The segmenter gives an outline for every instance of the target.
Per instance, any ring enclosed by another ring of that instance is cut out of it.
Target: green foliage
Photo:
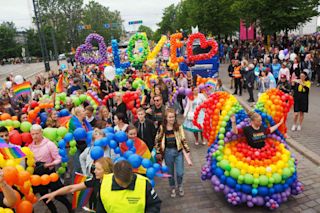
[[[144,25],[140,25],[138,29],[138,32],[145,32],[147,36],[148,39],[151,40],[152,40],[154,33],[151,28]]]
[[[20,55],[21,51],[20,45],[18,45],[15,39],[17,35],[16,30],[14,23],[10,22],[3,22],[0,26],[0,59],[5,58],[18,57],[16,56]]]

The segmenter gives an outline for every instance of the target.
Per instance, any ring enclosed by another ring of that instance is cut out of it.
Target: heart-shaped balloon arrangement
[[[188,61],[191,62],[202,60],[206,60],[212,58],[218,51],[218,46],[216,41],[212,40],[206,40],[206,38],[204,34],[200,33],[194,33],[196,34],[192,34],[189,36],[189,40],[187,44],[187,47]],[[205,49],[209,47],[211,47],[211,50],[207,53],[194,55],[193,52],[193,44],[195,39],[199,39],[200,43],[200,47],[203,49]]]
[[[84,44],[80,45],[76,50],[75,59],[81,63],[86,64],[101,64],[107,60],[107,48],[104,41],[104,38],[98,34],[94,33],[88,35],[86,39]],[[98,54],[97,54],[93,52],[93,48],[92,41],[96,41],[98,44]]]

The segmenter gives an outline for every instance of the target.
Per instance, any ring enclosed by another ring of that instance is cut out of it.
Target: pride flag
[[[65,77],[61,74],[59,77],[59,79],[56,85],[55,90],[56,93],[62,93],[64,90],[63,82],[64,78]]]
[[[24,94],[30,95],[31,93],[31,83],[27,81],[25,82],[24,82],[20,84],[14,85],[13,87],[13,91],[16,97],[18,97]]]
[[[81,208],[87,204],[92,193],[93,189],[94,188],[88,188],[83,190],[74,192],[72,202],[72,207],[73,209],[77,208]],[[77,184],[85,182],[87,178],[85,175],[79,173],[75,173],[74,185],[75,184]]]
[[[0,143],[0,153],[3,157],[5,160],[12,159],[16,159],[25,157],[25,155],[21,150],[19,147],[9,147],[9,145],[5,143]]]

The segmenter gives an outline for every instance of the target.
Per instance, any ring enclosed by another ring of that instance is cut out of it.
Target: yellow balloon
[[[16,165],[16,168],[19,172],[24,171],[24,167],[20,165]]]
[[[16,166],[16,164],[14,160],[10,159],[6,161],[6,166]]]
[[[27,171],[31,174],[35,173],[34,172],[34,168],[32,167],[27,167],[26,171]]]

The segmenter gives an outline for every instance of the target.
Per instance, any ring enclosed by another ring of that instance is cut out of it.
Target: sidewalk
[[[311,88],[309,98],[309,113],[305,114],[305,117],[302,128],[302,131],[298,131],[292,132],[291,127],[293,123],[293,107],[288,116],[287,124],[288,128],[288,137],[289,135],[288,143],[302,154],[307,156],[311,160],[319,166],[320,166],[320,155],[319,136],[320,136],[318,124],[320,124],[320,88],[313,85]],[[234,89],[230,89],[230,82],[229,78],[227,74],[227,64],[222,64],[220,67],[220,77],[224,84],[224,88],[229,92],[233,93]],[[249,103],[246,101],[249,97],[248,91],[244,90],[242,96],[236,96],[239,102],[245,107],[253,107],[253,104]],[[254,96],[256,102],[258,100],[257,95],[257,90],[254,90]]]

